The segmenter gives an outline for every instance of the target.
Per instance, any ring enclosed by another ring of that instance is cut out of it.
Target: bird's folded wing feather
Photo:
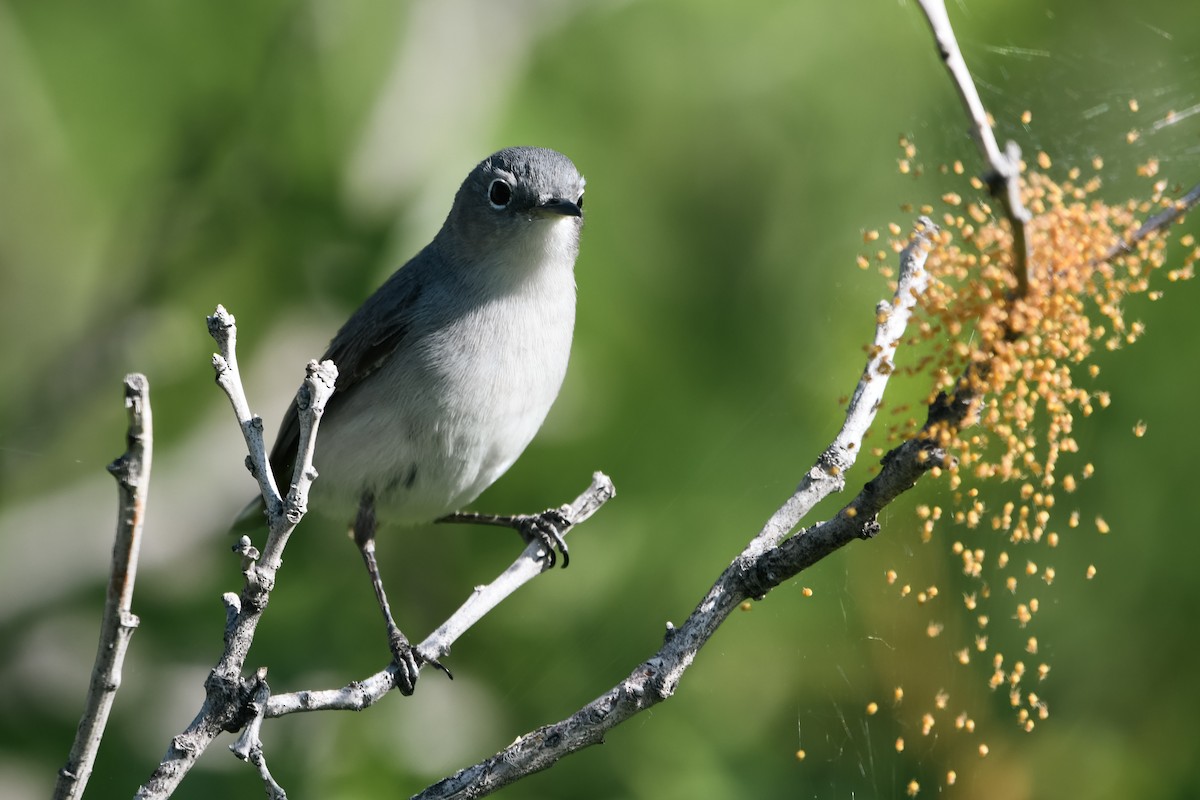
[[[411,327],[420,291],[420,283],[411,263],[398,271],[355,312],[334,337],[321,360],[332,360],[339,371],[334,390],[326,406],[326,414],[351,395],[354,388],[379,368],[403,343]],[[299,442],[299,421],[296,402],[294,398],[284,416],[270,458],[271,467],[281,492],[285,494],[290,483]],[[425,251],[414,259],[424,257]]]

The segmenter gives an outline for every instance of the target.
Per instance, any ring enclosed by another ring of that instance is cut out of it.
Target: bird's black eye
[[[579,209],[582,210],[584,206],[584,196],[585,195],[581,194],[578,199],[576,204]]]
[[[512,188],[509,183],[502,179],[495,179],[490,185],[488,194],[491,204],[496,208],[502,208],[507,206],[512,197]]]

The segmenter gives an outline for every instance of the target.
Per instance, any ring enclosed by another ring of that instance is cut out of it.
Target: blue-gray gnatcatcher
[[[468,521],[516,527],[527,541],[540,540],[551,566],[558,548],[566,567],[567,549],[552,513],[503,517],[455,512],[476,498],[514,463],[539,429],[559,391],[567,368],[575,315],[574,269],[582,224],[584,180],[568,157],[547,148],[515,147],[496,152],[476,166],[459,188],[448,216],[433,241],[394,274],[350,317],[333,339],[323,358],[332,360],[339,370],[336,386],[320,425],[314,459],[319,475],[311,490],[314,510],[354,515],[354,538],[361,551],[387,625],[400,691],[412,693],[421,659],[393,621],[375,560],[375,515],[393,522]],[[270,459],[276,477],[290,476],[298,443],[298,419],[294,402],[286,414]]]

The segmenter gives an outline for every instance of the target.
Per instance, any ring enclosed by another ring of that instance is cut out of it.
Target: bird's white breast
[[[559,391],[566,371],[575,317],[574,255],[577,230],[570,219],[530,223],[539,227],[453,281],[442,281],[421,296],[419,321],[391,357],[361,384],[320,430],[315,459],[320,476],[314,485],[314,497],[337,511],[355,508],[364,491],[372,493],[383,520],[412,523],[429,521],[468,504],[510,467],[538,431]],[[468,302],[454,292],[474,295]]]

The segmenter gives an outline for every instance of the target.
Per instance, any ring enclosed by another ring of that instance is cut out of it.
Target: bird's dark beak
[[[545,213],[554,214],[564,216],[582,217],[582,209],[577,203],[561,198],[550,198],[539,203],[536,209]]]

